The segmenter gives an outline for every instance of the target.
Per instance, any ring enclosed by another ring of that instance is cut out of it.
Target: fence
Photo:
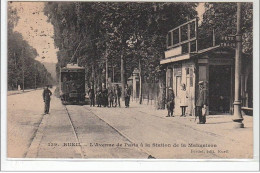
[[[143,101],[142,104],[153,105],[158,109],[164,109],[164,96],[163,92],[164,90],[160,85],[159,83],[143,83],[142,86],[142,97]],[[135,99],[138,100],[139,100],[139,98]],[[133,99],[134,101],[134,98]]]

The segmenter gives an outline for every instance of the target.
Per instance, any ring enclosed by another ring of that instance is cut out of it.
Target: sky
[[[196,9],[197,13],[198,11],[199,22],[198,20],[199,25],[200,25],[203,19],[203,15],[205,11],[205,9],[204,4],[206,3],[199,3],[199,4]]]
[[[41,62],[57,63],[57,57],[56,52],[59,50],[54,47],[54,41],[52,38],[54,31],[52,24],[47,22],[47,16],[44,15],[43,10],[44,6],[44,2],[11,2],[11,6],[17,9],[19,20],[17,25],[14,30],[21,33],[23,37],[30,45],[36,49],[39,55],[36,59]],[[199,19],[199,25],[201,22],[203,13],[205,12],[204,3],[200,3],[196,9],[198,13]]]
[[[17,9],[19,20],[17,25],[14,29],[14,31],[21,33],[23,37],[30,45],[36,49],[39,55],[36,59],[37,60],[41,62],[56,63],[57,63],[57,57],[56,52],[59,50],[54,47],[54,41],[52,38],[54,31],[52,24],[47,22],[47,16],[44,15],[43,10],[44,6],[44,2],[13,2],[12,1],[11,6]]]

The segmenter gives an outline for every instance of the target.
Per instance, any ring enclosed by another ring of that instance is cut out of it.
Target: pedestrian
[[[167,105],[168,115],[165,117],[174,117],[173,112],[175,105],[175,101],[174,103],[175,97],[175,96],[172,88],[170,86],[167,98]]]
[[[128,84],[126,84],[125,93],[125,107],[128,108],[129,106],[130,98],[131,94],[131,90],[128,86]]]
[[[98,106],[96,107],[101,107],[102,103],[102,93],[101,89],[98,88],[97,90],[96,97],[97,104]]]
[[[102,91],[102,98],[103,96],[102,101],[102,105],[105,107],[109,106],[108,105],[108,90],[104,84]]]
[[[198,98],[196,102],[196,111],[195,116],[199,116],[199,120],[198,124],[205,124],[206,120],[206,118],[205,114],[202,114],[202,108],[206,108],[207,104],[207,93],[205,88],[204,87],[204,83],[203,81],[199,81],[199,93]]]
[[[92,85],[88,91],[88,93],[90,101],[90,107],[93,107],[91,106],[95,107],[95,95],[94,90]]]
[[[115,93],[115,107],[117,107],[117,104],[120,108],[120,102],[121,94],[121,90],[118,84],[116,84]]]
[[[109,107],[113,107],[114,97],[114,93],[112,89],[110,89],[108,93],[108,97]]]
[[[182,114],[181,117],[184,116],[186,116],[186,109],[188,106],[187,101],[188,95],[187,97],[186,86],[183,82],[183,84],[181,84],[180,100],[180,106],[182,110]]]
[[[45,105],[44,110],[44,114],[49,114],[50,103],[52,92],[48,89],[48,85],[44,88],[43,92],[42,96],[43,94],[43,98]]]

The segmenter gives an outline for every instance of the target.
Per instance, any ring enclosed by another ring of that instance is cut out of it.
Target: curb
[[[39,149],[40,143],[43,137],[45,128],[48,122],[48,120],[50,116],[49,114],[45,114],[47,115],[43,115],[43,117],[39,126],[32,141],[30,146],[26,154],[25,158],[37,158],[38,153]]]

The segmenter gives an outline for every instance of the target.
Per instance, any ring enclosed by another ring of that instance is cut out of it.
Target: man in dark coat
[[[131,89],[129,88],[127,84],[126,83],[125,94],[125,107],[128,108],[129,106],[130,99],[131,93]]]
[[[101,107],[102,103],[102,93],[101,89],[98,88],[97,90],[96,97],[97,104],[98,106],[96,107]]]
[[[175,105],[175,101],[174,103],[175,96],[173,91],[172,88],[169,88],[169,93],[167,99],[167,105],[168,115],[165,117],[171,117],[169,116],[174,117],[173,112]]]
[[[94,108],[95,104],[95,95],[93,87],[91,85],[91,87],[88,92],[89,97],[90,101],[90,106],[93,106]]]
[[[102,102],[104,103],[102,103],[104,107],[107,107],[108,105],[108,90],[104,84],[102,91],[102,98],[103,96]]]
[[[115,93],[115,107],[117,107],[117,104],[120,108],[120,102],[121,94],[121,90],[118,84],[116,84]]]
[[[200,81],[199,84],[199,93],[196,103],[196,114],[194,115],[199,116],[199,123],[197,124],[205,124],[206,120],[206,116],[204,115],[202,115],[202,108],[205,107],[206,107],[207,103],[207,94],[206,89],[205,89],[203,84],[205,83],[202,81]]]
[[[45,103],[44,114],[49,114],[50,102],[51,98],[50,98],[52,94],[52,92],[48,89],[48,85],[47,85],[44,90],[43,93],[43,99]]]

